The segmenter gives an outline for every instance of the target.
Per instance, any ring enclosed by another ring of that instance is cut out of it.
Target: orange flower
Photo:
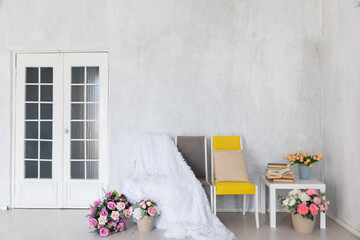
[[[308,167],[313,168],[313,165],[312,164]]]
[[[300,155],[303,155],[303,151],[300,151]]]
[[[299,152],[295,151],[294,154],[297,154]]]
[[[312,158],[315,160],[317,160],[317,157]]]
[[[300,158],[301,157],[296,157],[296,160],[299,160]]]
[[[302,159],[300,159],[300,162],[304,162],[304,160]]]
[[[318,153],[317,151],[316,155],[320,155],[319,151]]]
[[[284,159],[288,159],[288,156],[285,156]]]

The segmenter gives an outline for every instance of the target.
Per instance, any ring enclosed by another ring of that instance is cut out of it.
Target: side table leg
[[[270,219],[270,227],[272,228],[276,228],[276,189],[272,187],[270,187]]]
[[[320,227],[321,229],[325,229],[326,227],[326,213],[321,212],[320,215]]]
[[[320,215],[320,227],[321,229],[325,229],[326,227],[326,213],[321,212]],[[321,189],[320,190],[320,191],[325,193],[326,186],[325,188],[325,186]]]
[[[262,180],[261,178],[260,183],[260,189],[261,187],[260,192],[261,190],[260,194],[261,200],[260,199],[261,203],[261,213],[264,214],[266,213],[266,195],[265,197],[266,192],[266,188],[265,184]]]

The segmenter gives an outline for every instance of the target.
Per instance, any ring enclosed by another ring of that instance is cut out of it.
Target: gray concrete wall
[[[321,33],[320,0],[295,0],[291,1],[275,0],[216,0],[212,1],[198,0],[166,0],[100,1],[0,0],[0,81],[2,92],[0,96],[0,170],[0,205],[9,205],[10,140],[11,104],[10,51],[29,50],[98,50],[108,49],[110,53],[110,102],[109,135],[110,188],[120,188],[124,180],[131,175],[132,141],[136,135],[144,133],[166,133],[170,135],[222,135],[239,134],[243,136],[250,180],[258,185],[260,174],[264,174],[267,162],[284,161],[282,157],[289,151],[300,150],[311,152],[322,151],[320,94],[321,90],[320,53]],[[218,208],[226,209],[241,208],[240,197],[221,197]],[[313,176],[321,178],[321,168],[318,164],[313,171]]]
[[[331,0],[324,1],[323,18],[324,25],[323,34],[323,85],[324,99],[323,97],[324,143],[325,156],[324,173],[325,180],[327,187],[327,195],[331,203],[329,212],[358,231],[360,232],[360,210],[358,204],[360,185],[359,177],[360,173],[360,162],[358,157],[360,142],[360,68],[360,7],[354,8],[353,1]]]

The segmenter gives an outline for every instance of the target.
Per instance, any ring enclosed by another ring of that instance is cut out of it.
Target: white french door
[[[16,54],[15,103],[15,152],[14,161],[15,175],[14,208],[84,208],[95,199],[99,198],[101,194],[101,188],[107,188],[107,135],[108,69],[108,53],[53,53],[25,54]]]

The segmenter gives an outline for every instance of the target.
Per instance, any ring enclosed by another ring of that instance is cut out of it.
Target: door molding
[[[106,108],[106,142],[109,143],[108,125],[109,127],[109,113],[108,109],[109,103],[109,87],[108,89],[109,81],[109,50],[45,50],[43,51],[10,51],[10,60],[11,64],[10,71],[10,82],[11,96],[10,119],[10,156],[9,193],[9,209],[14,209],[15,205],[16,178],[15,173],[16,161],[15,157],[16,147],[16,108],[17,102],[16,89],[17,67],[17,58],[18,54],[36,54],[73,53],[105,53],[108,55],[107,82],[107,98],[105,102]],[[109,154],[109,146],[110,145],[106,144],[106,153],[105,158],[106,158],[104,170],[105,176],[103,179],[105,188],[108,188],[109,182]]]

